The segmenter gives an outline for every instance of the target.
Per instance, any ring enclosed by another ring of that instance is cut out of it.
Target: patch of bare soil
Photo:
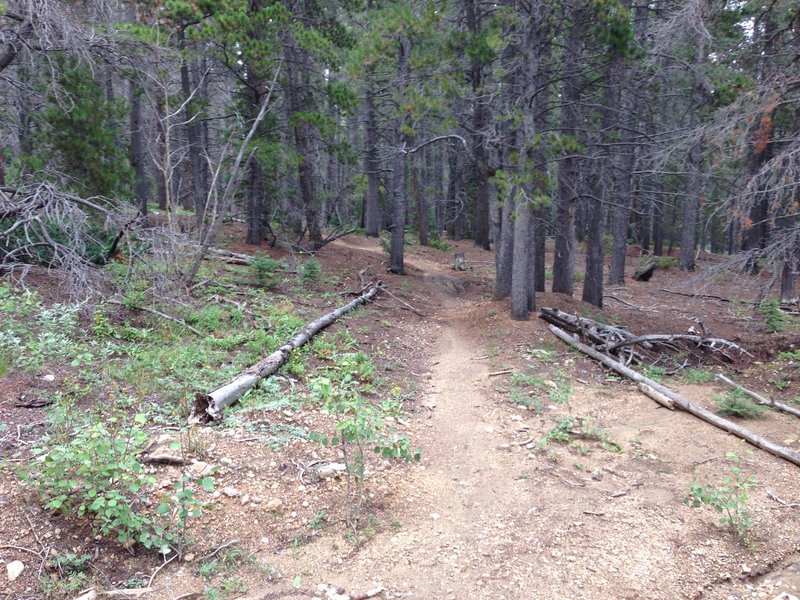
[[[203,598],[209,580],[200,573],[202,558],[233,539],[249,558],[230,572],[242,585],[224,592],[231,598],[446,598],[459,599],[664,598],[784,598],[800,594],[800,481],[796,467],[755,449],[687,414],[668,411],[589,360],[568,350],[538,320],[511,322],[508,302],[491,300],[493,255],[458,242],[471,270],[457,273],[450,268],[450,255],[426,248],[409,248],[407,277],[386,274],[378,241],[351,237],[337,241],[319,254],[326,273],[341,270],[342,291],[358,288],[356,273],[385,280],[406,306],[386,295],[346,325],[363,331],[359,348],[380,355],[388,374],[419,383],[419,394],[397,426],[425,450],[421,462],[410,466],[374,460],[369,465],[361,528],[349,529],[344,520],[353,508],[345,503],[354,496],[345,479],[312,477],[308,465],[317,460],[338,460],[337,454],[300,438],[273,450],[257,441],[246,427],[206,428],[196,433],[197,458],[217,469],[217,490],[208,509],[193,526],[196,543],[183,564],[172,563],[157,573],[146,599]],[[748,305],[681,296],[664,291],[695,291],[686,275],[660,268],[649,283],[630,282],[611,291],[604,311],[558,294],[539,294],[539,304],[626,325],[636,333],[685,331],[699,316],[711,334],[759,351],[750,364],[735,363],[735,376],[761,390],[775,377],[767,362],[767,350],[776,344]],[[40,549],[36,542],[65,537],[59,550],[92,548],[95,541],[28,505],[12,479],[0,481],[2,496],[0,559],[28,562],[30,570],[7,593],[7,598],[36,598],[32,574],[39,566],[32,556],[9,547]],[[692,481],[721,483],[731,472],[728,451],[740,456],[742,472],[758,479],[746,505],[754,522],[745,540],[718,522],[718,514],[707,508],[692,509],[683,503]],[[143,557],[134,560],[97,543],[97,569],[106,571],[109,588],[140,570],[146,581],[159,563]],[[800,448],[800,421],[771,412],[765,418],[744,424],[780,443]],[[709,409],[721,386],[668,379],[664,382]],[[753,299],[759,282],[726,280],[703,288],[703,294]],[[314,428],[328,417],[315,410],[290,410],[262,418]],[[172,481],[185,470],[179,467],[157,467],[159,480]],[[775,398],[788,398],[798,392],[788,385],[768,390]],[[795,333],[780,335],[780,346],[790,349],[798,340]],[[324,511],[329,518],[321,529],[308,526]],[[722,363],[704,367],[711,372],[728,367]]]

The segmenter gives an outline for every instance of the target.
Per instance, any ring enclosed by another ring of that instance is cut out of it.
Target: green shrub
[[[785,313],[781,310],[779,301],[775,298],[770,298],[761,303],[756,312],[763,317],[768,332],[773,333],[781,330],[785,328],[787,323],[787,318]]]
[[[35,487],[46,509],[59,511],[66,515],[89,518],[94,531],[105,536],[114,535],[118,541],[128,547],[138,543],[149,549],[156,548],[165,553],[171,548],[179,548],[184,542],[181,531],[189,515],[199,513],[199,505],[186,485],[186,479],[180,482],[174,496],[162,499],[154,514],[146,498],[146,490],[155,484],[155,478],[147,474],[138,457],[148,443],[149,437],[143,427],[147,418],[142,414],[137,414],[129,426],[125,417],[113,416],[79,429],[66,441],[34,449],[36,459],[22,477]],[[213,489],[213,480],[208,478],[202,482],[205,489]]]
[[[740,537],[746,539],[747,533],[752,526],[750,511],[745,507],[749,497],[749,493],[757,484],[757,478],[743,474],[740,465],[740,459],[734,452],[727,452],[726,457],[729,461],[729,474],[723,477],[719,485],[707,482],[701,483],[696,479],[692,482],[684,502],[689,506],[695,508],[705,505],[722,514],[720,522],[733,528]]]
[[[320,262],[314,258],[311,258],[301,264],[298,270],[302,280],[306,283],[314,283],[318,281],[322,272],[322,268]]]
[[[702,369],[694,368],[687,368],[681,374],[683,379],[691,383],[706,383],[712,381],[714,378],[712,374]]]
[[[275,287],[278,282],[280,274],[283,269],[283,265],[282,261],[277,260],[264,256],[257,256],[252,259],[250,264],[258,282],[261,287],[270,288]]]
[[[720,415],[744,418],[746,419],[763,417],[766,409],[765,407],[757,404],[739,389],[735,389],[724,393],[715,398],[718,408],[718,412]]]
[[[439,250],[443,252],[449,252],[451,249],[451,245],[441,238],[438,233],[432,232],[429,236],[429,240],[428,245],[433,248]]]

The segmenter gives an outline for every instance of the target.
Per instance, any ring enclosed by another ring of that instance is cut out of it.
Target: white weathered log
[[[260,361],[247,369],[219,388],[209,393],[198,392],[195,396],[195,402],[189,418],[189,424],[207,423],[221,419],[224,408],[234,403],[248,390],[252,388],[265,378],[277,372],[289,358],[292,352],[306,343],[315,335],[341,317],[359,306],[368,303],[384,286],[379,281],[377,285],[349,303],[329,313],[310,323],[301,331],[293,337],[288,342]]]
[[[675,410],[675,403],[668,397],[645,383],[638,383],[637,389],[643,393],[670,410]]]
[[[775,443],[751,431],[717,415],[692,402],[669,388],[652,380],[629,368],[610,357],[599,352],[575,339],[566,332],[550,324],[549,330],[564,342],[603,364],[614,371],[638,383],[642,383],[654,389],[668,398],[679,408],[713,425],[746,441],[756,447],[766,451],[795,465],[800,467],[800,453],[794,450]]]
[[[800,409],[787,405],[781,402],[766,398],[755,392],[743,387],[722,374],[717,374],[717,378],[734,388],[749,396],[758,404],[772,407],[776,410],[798,417],[800,417]]]
[[[607,351],[611,352],[625,346],[647,343],[666,343],[676,341],[691,341],[699,347],[706,347],[716,352],[721,347],[730,348],[748,356],[753,356],[743,348],[732,342],[721,338],[713,338],[690,334],[649,334],[629,338],[619,342],[609,347]]]

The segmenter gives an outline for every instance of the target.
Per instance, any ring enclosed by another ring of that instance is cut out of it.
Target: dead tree
[[[224,408],[234,403],[247,391],[255,386],[261,381],[278,371],[289,358],[292,352],[306,343],[315,335],[341,317],[359,306],[367,303],[375,297],[384,285],[378,281],[378,284],[350,302],[310,323],[285,344],[214,391],[207,393],[200,392],[195,395],[195,403],[189,418],[189,424],[203,424],[221,419]]]

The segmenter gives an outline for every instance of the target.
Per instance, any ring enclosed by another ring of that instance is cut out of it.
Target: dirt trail
[[[413,440],[425,449],[422,464],[412,469],[396,499],[405,499],[402,527],[394,534],[384,534],[388,540],[374,540],[339,567],[345,569],[327,578],[346,589],[382,585],[392,598],[517,598],[527,596],[518,589],[526,587],[534,565],[527,564],[525,547],[533,543],[529,521],[538,515],[518,476],[518,458],[513,458],[501,430],[518,424],[491,401],[489,371],[485,359],[486,348],[464,334],[475,300],[457,297],[448,281],[454,274],[437,264],[417,259],[410,264],[423,272],[439,310],[436,315],[435,350],[428,386],[422,392],[422,407],[430,415]]]
[[[502,585],[492,581],[495,576],[502,576],[509,566],[504,564],[507,554],[494,532],[503,529],[523,529],[530,504],[523,498],[503,453],[496,448],[501,442],[495,434],[498,425],[487,402],[488,369],[478,359],[480,351],[460,334],[457,320],[458,308],[449,308],[442,319],[435,364],[423,405],[432,410],[425,432],[418,441],[425,447],[423,465],[413,469],[403,491],[408,503],[402,528],[385,543],[369,543],[336,579],[348,589],[369,574],[370,582],[387,587],[393,597],[424,598],[517,597],[499,588],[508,587],[509,580],[502,578]]]

